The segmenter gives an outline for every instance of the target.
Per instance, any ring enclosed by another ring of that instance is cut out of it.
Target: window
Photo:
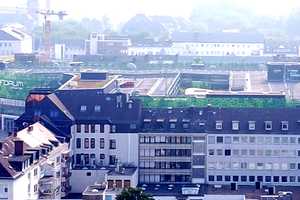
[[[105,142],[104,138],[100,138],[100,149],[104,149],[105,147]]]
[[[81,138],[77,138],[76,141],[76,147],[77,149],[81,148]]]
[[[81,133],[81,124],[76,124],[76,131],[77,133]]]
[[[91,172],[87,172],[86,175],[87,176],[91,176]]]
[[[233,139],[233,143],[238,144],[240,142],[240,138],[238,136],[234,136],[232,139]]]
[[[34,176],[37,176],[38,173],[38,169],[36,167],[34,170]]]
[[[85,138],[84,141],[84,148],[87,149],[89,148],[89,138]]]
[[[116,125],[112,125],[111,128],[111,132],[114,133],[116,132]]]
[[[213,136],[208,136],[208,144],[215,144],[215,137]]]
[[[247,182],[247,176],[241,176],[241,182]]]
[[[257,181],[259,182],[263,182],[263,176],[257,176]]]
[[[218,144],[222,143],[221,144],[224,142],[223,141],[223,137],[221,136],[217,136],[217,138],[216,139]]]
[[[239,130],[239,121],[232,121],[232,130]]]
[[[176,124],[174,123],[170,123],[170,129],[175,129],[176,128]]]
[[[290,163],[290,168],[291,170],[295,170],[296,168],[296,163]]]
[[[251,144],[255,144],[256,140],[257,139],[253,136],[250,136],[249,139],[249,143]]]
[[[91,133],[95,133],[95,124],[91,124],[90,127],[91,125]]]
[[[281,124],[281,130],[283,131],[287,131],[288,129],[288,121],[282,121]]]
[[[116,140],[110,140],[109,147],[111,149],[116,149]]]
[[[272,121],[265,121],[265,130],[272,130]]]
[[[85,105],[81,105],[80,110],[80,112],[85,112],[87,110],[87,106]]]
[[[84,131],[85,133],[89,133],[89,126],[90,125],[86,124],[84,126]]]
[[[218,130],[222,130],[222,127],[223,121],[216,121],[216,129]]]
[[[231,144],[231,137],[229,136],[225,136],[225,140],[224,138],[225,142],[225,144]]]
[[[282,176],[281,179],[282,182],[287,182],[287,176]]]
[[[265,176],[265,182],[271,182],[271,176]]]
[[[225,180],[226,182],[230,182],[231,180],[231,176],[225,176]]]
[[[208,176],[208,180],[210,181],[214,181],[214,176],[210,176],[212,175]]]
[[[249,182],[254,182],[255,180],[255,176],[249,176]]]
[[[222,156],[223,154],[223,150],[221,149],[217,149],[217,154],[218,156]]]
[[[239,180],[239,176],[233,176],[233,180],[234,182],[238,182]]]
[[[222,181],[223,179],[221,178],[224,178],[220,175],[218,175],[216,176],[217,180],[218,181]]]
[[[103,159],[101,160],[105,159],[105,154],[100,154],[100,159]]]
[[[135,124],[130,124],[130,129],[136,129],[137,127],[137,125]]]
[[[109,158],[109,165],[115,165],[116,163],[116,156],[114,155],[110,155]]]
[[[90,146],[93,150],[95,147],[95,138],[91,138],[90,142]]]
[[[214,149],[209,149],[208,152],[209,155],[212,156],[214,155]],[[300,165],[299,164],[299,166],[300,166]]]
[[[231,156],[231,150],[229,149],[225,149],[225,156]]]
[[[94,110],[96,112],[101,112],[101,106],[99,105],[95,105]]]

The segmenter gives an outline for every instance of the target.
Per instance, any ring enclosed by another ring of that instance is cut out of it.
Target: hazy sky
[[[212,1],[221,1],[219,0],[51,0],[52,8],[60,10],[66,10],[69,14],[69,18],[74,18],[76,19],[84,17],[92,17],[99,18],[104,15],[110,17],[114,23],[118,23],[124,21],[138,13],[145,13],[151,15],[172,15],[189,17],[193,7],[201,1],[211,2]],[[238,6],[251,9],[260,14],[276,16],[282,16],[286,15],[293,10],[300,7],[300,0],[222,0],[225,1],[234,1]],[[0,7],[21,5],[25,5],[26,0],[0,0]],[[40,0],[41,4],[47,0]]]

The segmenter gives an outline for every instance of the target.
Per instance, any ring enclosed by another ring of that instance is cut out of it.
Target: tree
[[[120,193],[122,194],[117,195],[116,200],[153,200],[155,199],[151,197],[151,195],[144,193],[141,189],[137,188],[127,188],[129,189],[125,189]]]

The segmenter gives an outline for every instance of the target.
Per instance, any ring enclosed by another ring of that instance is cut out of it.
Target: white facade
[[[183,56],[262,56],[263,54],[264,48],[264,44],[262,43],[213,43],[187,42],[174,42],[172,47],[174,50],[172,51],[176,54]]]
[[[233,182],[242,185],[253,185],[257,182],[261,182],[264,185],[296,186],[300,186],[300,181],[299,170],[300,166],[299,159],[300,154],[299,150],[300,138],[298,135],[294,135],[274,134],[270,135],[266,134],[257,135],[249,133],[245,135],[239,134],[209,134],[207,141],[207,180],[209,184],[227,185]]]
[[[39,123],[36,123],[30,127],[22,130],[17,133],[16,138],[11,138],[11,140],[4,142],[3,146],[8,146],[7,143],[17,140],[21,140],[27,147],[23,146],[23,154],[18,156],[23,158],[26,153],[27,148],[30,149],[41,149],[41,146],[47,145],[51,145],[51,141],[58,144],[56,146],[52,146],[52,150],[48,149],[49,153],[41,153],[44,151],[40,151],[39,156],[34,158],[37,160],[33,160],[31,164],[28,159],[22,163],[22,171],[17,171],[11,166],[6,166],[15,172],[14,177],[0,177],[0,199],[15,200],[22,200],[46,198],[51,199],[61,199],[62,168],[61,164],[62,158],[61,156],[67,148],[67,144],[63,144],[58,141],[52,133]],[[1,154],[1,160],[7,159]],[[14,152],[12,152],[10,157],[15,157]],[[5,154],[8,153],[6,149]]]
[[[171,47],[163,47],[155,46],[157,47],[136,46],[132,46],[128,48],[128,55],[169,55],[190,56],[263,56],[264,48],[264,43],[209,43],[201,42],[203,43],[197,42],[174,42]]]
[[[107,124],[104,125],[96,124],[94,128],[89,124],[79,124],[79,125],[74,125],[71,127],[72,137],[71,142],[72,154],[74,155],[75,163],[78,166],[84,167],[85,166],[103,166],[114,165],[117,163],[112,163],[110,157],[112,156],[120,162],[123,163],[129,163],[138,166],[138,133],[113,133],[114,128]],[[85,155],[80,157],[81,163],[77,163],[78,155]],[[80,125],[80,129],[76,127]],[[101,125],[104,128],[100,128]]]
[[[0,179],[0,199],[15,200],[23,200],[34,199],[38,199],[38,182],[40,178],[40,168],[38,164],[33,166],[22,175],[15,179]]]
[[[12,56],[17,53],[32,53],[33,51],[32,41],[32,37],[26,33],[20,30],[13,27],[6,27],[0,30],[3,31],[15,39],[10,39],[8,40],[4,38],[0,38],[0,56]]]

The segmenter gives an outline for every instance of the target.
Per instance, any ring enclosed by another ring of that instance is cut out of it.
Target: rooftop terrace
[[[300,103],[293,101],[288,101],[284,98],[266,97],[262,98],[256,97],[209,97],[205,98],[185,97],[151,97],[141,96],[136,98],[141,100],[144,107],[147,108],[167,108],[171,107],[175,108],[193,107],[205,107],[209,105],[212,107],[231,108],[277,108],[292,107],[296,107]]]

